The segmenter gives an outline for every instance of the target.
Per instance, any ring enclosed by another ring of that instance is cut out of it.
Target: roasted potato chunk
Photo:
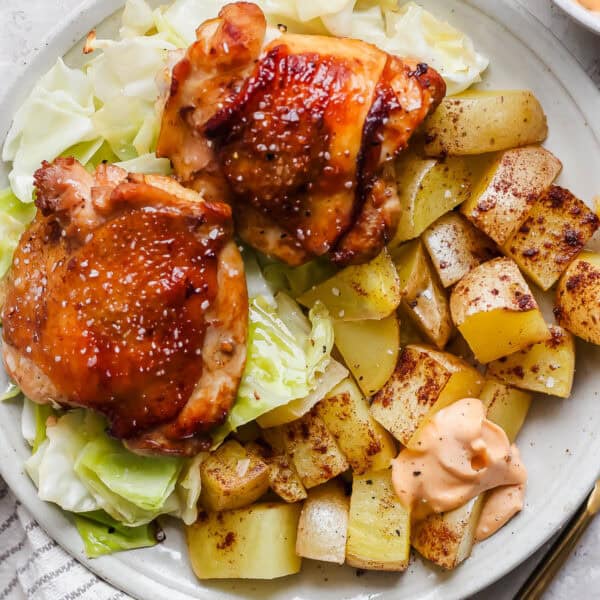
[[[296,553],[302,557],[341,564],[345,561],[347,535],[348,525],[349,499],[346,495],[343,484],[337,480],[333,480],[322,485],[312,489],[303,505],[299,520],[296,544]]]
[[[549,188],[560,172],[562,166],[559,160],[546,150],[538,146],[529,146],[506,151],[498,155],[497,159],[475,187],[471,196],[461,207],[461,211],[471,222],[499,245],[503,246],[525,221],[538,197]]]
[[[186,528],[187,543],[193,571],[199,579],[274,579],[299,572],[301,567],[301,559],[295,552],[297,528],[301,508],[300,504],[259,503],[240,509],[218,513],[201,513],[197,522]]]
[[[421,430],[432,416],[438,411],[459,399],[478,396],[483,384],[483,378],[478,371],[460,359],[450,354],[437,351],[427,346],[412,345],[403,348],[396,369],[388,382],[380,392],[374,396],[371,406],[371,413],[376,420],[405,446],[411,446]]]
[[[421,158],[409,152],[399,158],[396,164],[396,176],[400,201],[402,210],[399,225],[390,247],[395,247],[405,241],[416,238],[432,223],[439,217],[470,198],[478,162],[461,157],[451,157],[439,162]]]
[[[505,245],[504,250],[519,266],[525,274],[544,290],[549,289],[555,283],[571,261],[577,256],[598,228],[600,221],[593,211],[566,189],[552,185],[534,204],[527,219]]]
[[[464,505],[446,513],[434,514],[421,521],[417,521],[413,526],[411,541],[414,548],[425,558],[447,570],[453,569],[470,556],[473,546],[475,533],[483,505],[485,495],[483,494],[474,498]]]
[[[249,505],[262,496],[269,489],[269,469],[266,463],[257,456],[247,452],[245,448],[235,441],[231,439],[209,455],[200,467],[202,488],[200,500],[202,506],[212,511],[218,511],[229,510]]]
[[[558,326],[549,325],[551,336],[548,340],[535,344],[508,356],[492,362],[488,366],[487,375],[520,388],[565,398],[570,395],[572,386],[575,368],[575,346],[573,336],[566,330]]]
[[[423,233],[422,239],[431,259],[433,265],[443,286],[447,288],[452,286],[474,268],[480,264],[498,256],[499,252],[495,243],[457,212],[451,212],[442,216]]]
[[[546,139],[548,131],[546,117],[539,102],[532,92],[525,90],[508,90],[504,91],[469,91],[457,96],[445,98],[437,109],[425,122],[425,151],[428,156],[459,155],[474,155],[503,150],[541,142]]]
[[[359,568],[375,570],[404,571],[408,565],[410,550],[410,513],[399,501],[394,491],[391,480],[391,469],[355,476],[353,480],[348,529],[348,537],[346,549],[346,560],[349,565]]]
[[[514,442],[526,418],[532,399],[532,394],[522,390],[517,389],[495,380],[487,380],[485,383],[480,395],[480,399],[486,408],[486,418],[503,428],[510,442]]]
[[[427,339],[442,350],[450,338],[452,330],[452,323],[446,293],[442,287],[420,240],[414,240],[394,250],[392,256],[399,274],[403,314],[412,319]]]
[[[454,322],[474,353],[479,362],[487,363],[520,350],[532,344],[546,340],[550,337],[550,333],[535,299],[516,264],[508,258],[498,258],[478,266],[455,285],[450,298],[450,308]]]
[[[359,474],[369,471],[384,469],[389,467],[391,459],[396,456],[396,447],[392,438],[373,418],[369,410],[369,403],[352,379],[346,379],[331,392],[327,397],[317,404],[316,412],[321,418],[329,431],[334,437],[354,472]]]
[[[400,325],[395,313],[383,319],[360,321],[338,321],[334,322],[335,344],[345,363],[365,395],[370,396],[377,392],[385,383],[395,368],[400,346]]]
[[[589,342],[600,345],[600,254],[586,251],[571,263],[561,278],[556,293],[556,302],[554,313],[559,324],[575,335]]]
[[[398,276],[396,270],[388,252],[385,250],[369,263],[344,268],[332,277],[313,287],[298,298],[299,303],[310,308],[319,300],[324,303],[335,320],[352,321],[371,319],[381,319],[392,314],[400,302],[400,294]]]
[[[314,408],[300,419],[284,426],[284,439],[286,450],[293,462],[297,472],[305,488],[311,488],[326,482],[347,470],[350,466],[334,437]]]
[[[307,497],[307,493],[301,481],[291,460],[284,449],[278,451],[263,440],[256,442],[252,442],[246,445],[246,450],[262,459],[269,466],[269,484],[272,491],[285,501],[291,503],[303,500]]]

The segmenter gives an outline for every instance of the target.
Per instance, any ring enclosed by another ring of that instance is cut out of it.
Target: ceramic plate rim
[[[559,6],[562,10],[588,29],[600,35],[600,13],[596,14],[577,3],[576,0],[553,0],[555,4]]]
[[[499,25],[506,28],[510,15],[517,11],[521,18],[511,24],[511,33],[539,57],[552,56],[553,74],[569,94],[600,144],[600,115],[596,109],[600,99],[600,92],[588,77],[574,57],[568,52],[561,42],[520,4],[514,0],[497,4],[494,0],[463,0],[467,5],[499,19]],[[190,600],[190,596],[168,587],[138,572],[131,572],[131,585],[123,585],[130,568],[114,556],[91,560],[67,543],[67,536],[55,523],[60,510],[37,499],[33,485],[24,472],[22,466],[14,461],[15,447],[9,447],[8,438],[0,423],[0,472],[21,502],[33,515],[42,527],[67,551],[100,577],[133,596],[148,598],[163,598],[167,594],[173,600]],[[52,30],[40,45],[41,50],[34,56],[22,75],[0,94],[0,139],[4,139],[16,108],[37,80],[54,62],[58,56],[62,56],[86,33],[124,4],[124,0],[86,0]],[[528,558],[566,523],[591,488],[598,475],[598,468],[588,463],[583,477],[572,486],[570,498],[572,510],[563,513],[553,529],[519,552],[510,560],[506,560],[497,571],[486,573],[476,581],[468,582],[462,590],[466,597],[482,590],[508,573]],[[218,597],[220,592],[206,588],[203,595],[207,600]],[[600,438],[590,452],[600,459]],[[577,89],[577,100],[569,93],[569,89]],[[554,0],[559,4],[572,4],[567,0]]]

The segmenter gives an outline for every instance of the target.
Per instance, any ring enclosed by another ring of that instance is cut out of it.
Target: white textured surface
[[[0,79],[5,87],[20,75],[29,58],[39,49],[40,41],[65,13],[72,11],[80,4],[80,0],[0,0]],[[600,518],[589,530],[545,597],[549,600],[564,600],[600,597]],[[563,42],[576,57],[600,88],[600,38],[585,30],[569,19],[548,0],[520,0],[538,19],[553,31],[557,38]],[[544,552],[540,551],[537,555],[499,583],[478,596],[478,600],[489,599],[502,600],[511,598]],[[577,90],[572,90],[573,95],[577,95]],[[506,552],[512,551],[508,546]]]

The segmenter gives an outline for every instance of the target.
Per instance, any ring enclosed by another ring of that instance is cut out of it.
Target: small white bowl
[[[590,30],[600,35],[600,12],[595,12],[585,8],[575,0],[554,0],[554,3],[567,13],[574,19]]]

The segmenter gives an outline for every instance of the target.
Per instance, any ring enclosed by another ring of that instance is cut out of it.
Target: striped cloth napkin
[[[4,481],[0,477],[0,600],[130,600],[130,597],[107,584],[93,574],[50,539],[15,497]]]

